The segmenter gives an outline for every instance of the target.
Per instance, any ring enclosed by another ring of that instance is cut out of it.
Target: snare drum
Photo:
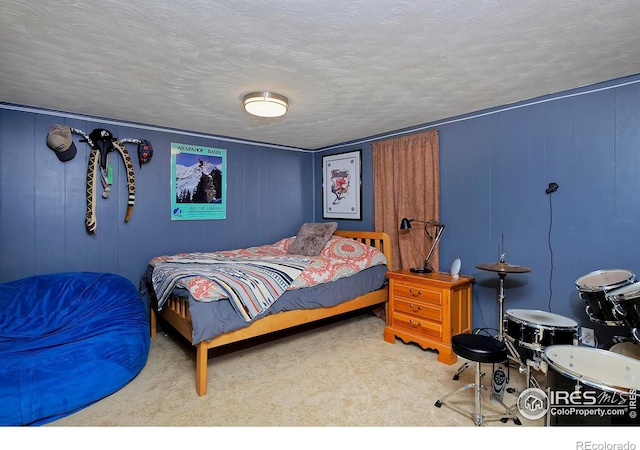
[[[547,381],[549,400],[549,424],[573,426],[580,425],[640,425],[640,420],[637,414],[636,391],[640,391],[640,361],[635,359],[606,350],[583,346],[571,346],[561,345],[548,347],[543,356],[548,366]]]
[[[636,342],[640,343],[640,281],[632,284],[610,291],[606,296],[613,306],[613,311],[616,316],[631,328],[631,334]]]
[[[578,326],[577,322],[569,318],[556,314],[538,310],[511,309],[506,311],[505,316],[506,323],[505,327],[507,338],[518,345],[537,352],[541,352],[545,348],[552,345],[577,345],[578,333]]]
[[[575,285],[579,292],[580,297],[587,303],[586,311],[591,321],[604,325],[611,326],[620,326],[625,324],[621,320],[617,318],[613,312],[611,303],[607,300],[606,295],[608,292],[636,282],[636,276],[632,272],[622,269],[614,269],[610,270],[600,270],[592,272],[581,277],[575,281]]]

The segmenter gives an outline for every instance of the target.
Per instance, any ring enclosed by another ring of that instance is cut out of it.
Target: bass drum
[[[636,395],[640,388],[640,360],[605,350],[591,347],[558,345],[546,348],[543,357],[548,366],[547,375],[547,392],[549,396],[549,407],[548,414],[549,424],[553,426],[583,426],[640,425]]]

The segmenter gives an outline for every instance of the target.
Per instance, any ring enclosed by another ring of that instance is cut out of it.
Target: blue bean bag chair
[[[68,272],[35,276],[0,284],[0,426],[39,425],[61,418],[88,406],[120,389],[132,380],[146,363],[150,344],[149,323],[146,308],[136,288],[128,279],[109,273]]]

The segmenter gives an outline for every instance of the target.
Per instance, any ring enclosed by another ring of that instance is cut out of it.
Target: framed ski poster
[[[226,219],[226,149],[203,147],[185,144],[171,143],[171,220],[201,220]]]

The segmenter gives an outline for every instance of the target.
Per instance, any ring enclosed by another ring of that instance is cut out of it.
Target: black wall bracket
[[[548,187],[545,191],[547,195],[550,195],[552,193],[557,191],[559,187],[558,183],[552,182],[550,183],[549,183]]]

